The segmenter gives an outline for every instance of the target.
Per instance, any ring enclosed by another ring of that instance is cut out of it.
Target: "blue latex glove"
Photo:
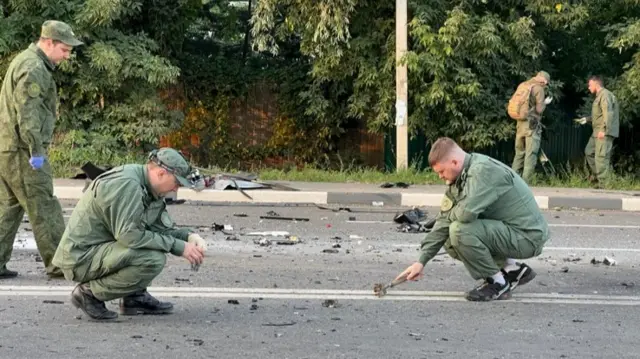
[[[44,156],[32,156],[29,161],[29,162],[33,169],[40,169],[43,165],[45,158]]]

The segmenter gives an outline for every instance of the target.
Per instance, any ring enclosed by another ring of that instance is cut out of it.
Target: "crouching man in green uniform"
[[[406,276],[408,280],[416,280],[422,276],[424,267],[438,252],[443,247],[452,258],[462,261],[473,279],[485,281],[467,293],[466,298],[471,301],[488,301],[496,299],[509,299],[514,288],[535,278],[535,272],[524,263],[518,263],[515,259],[526,259],[540,255],[550,235],[547,222],[543,216],[528,185],[511,168],[487,156],[475,153],[466,153],[451,138],[440,138],[433,144],[429,157],[430,165],[448,185],[440,210],[433,228],[421,243],[421,254],[418,261],[410,266],[396,278],[399,279]]]
[[[148,293],[146,289],[153,279],[161,273],[166,261],[166,253],[184,257],[192,264],[201,264],[207,247],[205,242],[200,236],[185,229],[176,228],[166,209],[163,197],[181,186],[190,186],[191,167],[180,153],[168,147],[151,152],[147,165],[130,164],[117,167],[97,177],[83,195],[73,212],[52,262],[61,269],[66,279],[79,283],[72,292],[71,299],[74,306],[82,310],[93,319],[115,319],[118,314],[106,308],[105,302],[120,298],[120,314],[126,315],[147,314],[167,314],[172,312],[173,304],[159,301]]]

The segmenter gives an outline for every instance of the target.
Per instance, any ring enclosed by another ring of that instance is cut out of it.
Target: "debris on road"
[[[396,182],[394,183],[390,182],[386,182],[380,185],[381,188],[391,188],[395,187],[400,188],[409,188],[410,184],[403,182]]]
[[[631,282],[622,282],[621,285],[628,288],[631,288],[635,286],[635,283]]]
[[[340,305],[337,300],[329,299],[325,300],[324,300],[322,304],[323,307],[332,308],[336,308],[340,307]]]
[[[281,245],[292,245],[297,244],[301,242],[296,236],[292,236],[285,240],[281,240],[276,242],[276,244]]]
[[[303,221],[307,222],[311,219],[308,218],[292,217],[271,216],[260,216],[260,219],[282,220],[295,221]]]
[[[424,335],[425,334],[417,333],[410,332],[408,335],[411,337],[412,337],[416,340],[421,340]]]
[[[283,237],[287,237],[289,236],[289,232],[283,231],[266,231],[264,232],[253,232],[245,234],[245,235],[250,236],[264,236]]]
[[[233,216],[238,217],[248,217],[248,215],[244,213],[236,213],[234,214],[233,215]]]
[[[561,272],[566,273],[569,271],[569,267],[565,267],[567,266],[561,268]]]
[[[281,326],[291,326],[297,324],[297,322],[284,322],[282,323],[263,323],[262,326],[283,327]]]
[[[413,233],[430,232],[433,227],[435,223],[435,218],[429,220],[425,223],[421,223],[427,219],[427,214],[423,211],[418,208],[414,208],[403,212],[396,213],[393,220],[396,223],[402,224],[398,228],[398,232],[409,233]]]
[[[63,301],[53,300],[43,300],[43,303],[46,304],[64,304],[64,302]]]
[[[271,241],[269,239],[265,238],[262,238],[258,240],[254,240],[254,244],[257,244],[261,246],[269,246],[271,245]]]
[[[252,310],[256,310],[258,309],[258,305],[256,304],[251,304],[250,309],[250,310],[254,311]]]
[[[211,227],[214,231],[233,231],[233,227],[230,225],[222,225],[215,223],[213,223]]]
[[[226,241],[238,241],[240,240],[236,235],[226,236]]]
[[[337,249],[325,249],[321,252],[326,253],[333,253],[331,254],[339,253],[339,250]]]
[[[228,304],[238,305],[239,303],[239,301],[234,299],[229,299],[228,302]]]
[[[605,256],[603,260],[601,261],[596,259],[595,257],[591,259],[590,263],[594,265],[597,265],[601,263],[610,266],[615,266],[617,263],[617,261],[608,257]]]

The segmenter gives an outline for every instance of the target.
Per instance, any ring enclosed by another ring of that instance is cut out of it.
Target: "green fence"
[[[553,127],[548,127],[544,132],[541,146],[547,156],[555,166],[570,163],[582,163],[584,154],[584,148],[592,131],[591,126],[579,126],[571,124],[554,124]],[[428,167],[428,161],[427,159],[430,147],[424,135],[420,134],[409,140],[409,160],[410,166],[418,162],[420,170]],[[491,156],[510,166],[513,160],[514,154],[514,140],[510,140],[499,143],[492,147],[474,151]],[[396,136],[395,127],[385,136],[385,169],[389,171],[395,170],[395,156]]]

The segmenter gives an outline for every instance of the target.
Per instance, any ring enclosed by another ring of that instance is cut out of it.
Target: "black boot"
[[[18,272],[7,269],[6,265],[1,268],[0,269],[0,279],[7,279],[14,278],[18,276]]]
[[[173,311],[173,304],[168,302],[161,302],[149,294],[146,290],[142,290],[120,299],[120,314],[125,315],[150,314],[171,314]]]
[[[118,318],[118,313],[108,310],[104,302],[96,298],[91,291],[88,284],[84,283],[76,286],[73,291],[71,297],[71,302],[76,308],[80,309],[91,318],[97,320],[108,320]]]

